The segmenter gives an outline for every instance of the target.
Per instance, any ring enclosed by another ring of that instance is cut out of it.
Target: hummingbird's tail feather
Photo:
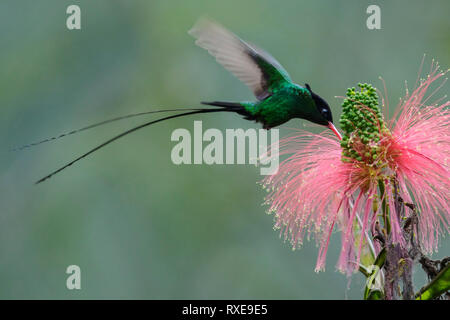
[[[42,140],[28,144],[17,147],[11,149],[11,151],[17,151],[32,147],[40,144],[52,141],[71,135],[106,124],[117,121],[130,118],[146,115],[158,113],[167,112],[190,111],[196,111],[205,109],[203,108],[186,108],[184,109],[180,108],[178,109],[168,109],[151,111],[135,113],[117,117],[106,120],[89,125],[75,130],[70,131]]]
[[[241,103],[233,102],[229,102],[217,101],[207,102],[203,101],[200,103],[204,105],[217,106],[227,108],[233,108],[238,109],[243,108],[242,104]]]
[[[150,121],[128,130],[110,139],[87,152],[73,160],[65,165],[42,178],[34,184],[38,184],[46,180],[82,159],[111,143],[133,132],[156,123],[175,118],[180,117],[196,114],[206,113],[221,112],[233,112],[236,110],[230,110],[226,109],[197,109],[193,111],[187,112],[182,113],[161,118],[156,120]]]
[[[220,107],[228,111],[232,111],[242,115],[246,115],[249,113],[241,103],[232,102],[228,102],[216,101],[208,102],[202,101],[201,104],[212,106]]]
[[[248,111],[242,103],[236,102],[228,102],[218,101],[206,102],[202,101],[201,104],[213,106],[221,107],[226,111],[234,112],[238,114],[243,115],[246,120],[256,120],[254,116]]]

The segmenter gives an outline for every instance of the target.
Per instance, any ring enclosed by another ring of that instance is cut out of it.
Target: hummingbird
[[[280,125],[294,118],[304,119],[320,125],[328,127],[339,137],[339,133],[334,126],[330,107],[324,99],[312,91],[308,84],[302,86],[293,82],[288,73],[276,59],[267,52],[252,44],[246,42],[219,24],[208,19],[201,19],[189,32],[196,40],[196,44],[205,49],[223,66],[251,89],[257,100],[253,102],[222,102],[218,101],[208,102],[202,102],[202,104],[220,107],[243,115],[245,119],[252,120],[262,124],[264,129],[270,129]]]
[[[209,108],[169,109],[135,113],[103,121],[47,139],[17,148],[22,149],[63,137],[108,123],[128,118],[154,113],[184,111],[183,113],[168,116],[142,124],[126,131],[106,141],[37,181],[37,185],[82,159],[118,139],[142,128],[170,119],[196,114],[222,112],[231,112],[242,116],[246,119],[262,124],[263,128],[269,130],[295,118],[304,119],[331,129],[338,138],[343,139],[334,125],[330,107],[326,101],[312,90],[309,84],[300,85],[293,82],[287,72],[278,61],[267,52],[253,44],[246,42],[220,24],[208,18],[201,18],[188,33],[196,39],[195,44],[206,50],[224,67],[251,89],[256,99],[255,101],[230,102],[221,101],[201,102],[201,104],[210,106]]]

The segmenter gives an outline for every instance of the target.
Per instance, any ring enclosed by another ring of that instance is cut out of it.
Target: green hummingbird
[[[42,178],[35,183],[41,183],[80,160],[118,139],[140,129],[162,121],[184,116],[203,113],[226,112],[237,113],[246,119],[261,123],[264,129],[270,129],[280,125],[294,118],[304,119],[330,128],[341,140],[341,136],[333,124],[331,109],[326,101],[311,90],[311,88],[307,83],[303,86],[294,83],[287,72],[275,58],[265,51],[252,44],[246,42],[218,23],[209,19],[203,18],[198,21],[188,33],[196,39],[196,44],[205,49],[225,68],[233,74],[251,89],[256,97],[256,101],[248,102],[226,102],[220,101],[200,102],[205,105],[213,106],[216,108],[209,108],[171,109],[142,112],[119,117],[100,122],[47,139],[17,148],[22,149],[69,135],[108,123],[128,118],[149,114],[163,112],[184,111],[184,112],[148,122],[128,130],[110,139]]]
[[[298,118],[308,120],[317,124],[327,126],[340,137],[339,133],[334,126],[330,107],[325,100],[311,90],[308,84],[301,86],[293,82],[287,72],[275,58],[265,51],[252,44],[246,42],[219,24],[207,19],[201,19],[188,33],[196,38],[196,44],[205,49],[222,65],[250,88],[258,100],[254,102],[202,102],[202,104],[216,106],[231,110],[242,115],[247,119],[261,123],[266,130],[280,125],[294,118]]]

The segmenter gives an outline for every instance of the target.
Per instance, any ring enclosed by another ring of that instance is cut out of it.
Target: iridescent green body
[[[311,119],[318,121],[322,121],[323,117],[319,113],[310,93],[307,89],[291,82],[286,82],[274,89],[272,95],[261,101],[253,102],[242,102],[241,104],[244,106],[245,110],[249,112],[256,121],[262,123],[264,128],[268,129],[282,124],[294,118]]]

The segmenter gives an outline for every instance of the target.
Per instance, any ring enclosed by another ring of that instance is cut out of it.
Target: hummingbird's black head
[[[332,115],[331,110],[327,102],[322,98],[318,95],[313,92],[312,91],[308,83],[304,86],[308,89],[317,108],[317,109],[322,117],[317,117],[314,120],[316,123],[327,126],[330,124],[328,123],[333,123]]]

